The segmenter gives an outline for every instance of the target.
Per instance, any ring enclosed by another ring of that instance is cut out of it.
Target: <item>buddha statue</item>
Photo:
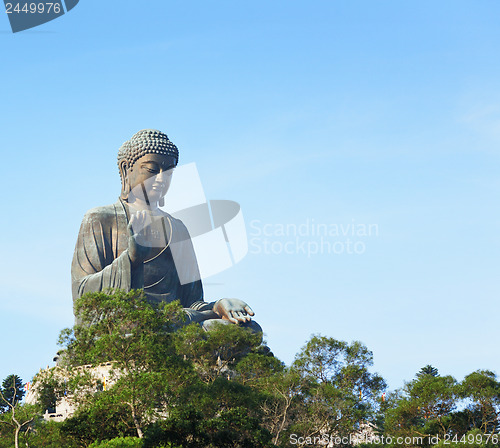
[[[113,204],[92,209],[85,214],[80,228],[72,263],[72,293],[74,301],[86,293],[119,289],[127,291],[134,289],[143,289],[147,300],[152,303],[179,301],[185,312],[187,323],[196,322],[208,330],[215,322],[232,323],[246,326],[260,333],[262,328],[252,319],[254,312],[243,300],[223,298],[210,303],[204,301],[203,289],[195,254],[188,230],[182,222],[162,210],[163,200],[170,186],[173,171],[178,164],[179,154],[177,147],[169,140],[166,134],[156,130],[146,129],[138,132],[122,145],[118,153],[118,166],[122,184],[120,198]],[[176,253],[182,253],[181,263],[173,258],[171,247],[175,246]],[[186,284],[178,279],[194,279]]]

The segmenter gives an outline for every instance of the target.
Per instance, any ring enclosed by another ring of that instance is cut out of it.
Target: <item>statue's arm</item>
[[[209,319],[219,319],[220,317],[214,312],[210,309],[202,310],[197,310],[190,308],[184,308],[184,310],[187,315],[187,323],[196,322],[202,322]]]
[[[221,317],[214,312],[214,309],[215,302],[208,303],[203,300],[203,289],[201,280],[198,280],[181,286],[181,301],[192,321],[200,322],[207,319],[217,319]],[[194,258],[194,263],[196,263],[196,259]],[[194,251],[192,256],[194,257]]]
[[[127,249],[118,254],[118,239],[120,232],[117,231],[118,221],[114,216],[90,211],[84,218],[80,230],[73,258],[72,269],[73,296],[74,300],[89,292],[96,292],[108,289],[119,289],[127,291],[133,288],[142,288],[141,279],[141,270],[133,267]]]
[[[74,299],[79,298],[84,294],[90,292],[96,292],[111,289],[118,289],[128,291],[132,289],[131,283],[132,271],[130,261],[126,253],[122,253],[117,259],[113,260],[111,264],[99,271],[88,273],[86,271],[84,276],[74,276],[73,281],[76,294],[74,292]]]

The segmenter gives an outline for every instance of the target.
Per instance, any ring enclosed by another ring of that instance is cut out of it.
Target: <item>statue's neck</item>
[[[136,198],[132,201],[128,200],[128,206],[137,211],[147,210],[152,212],[159,211],[158,202],[145,203],[147,202],[140,199]]]

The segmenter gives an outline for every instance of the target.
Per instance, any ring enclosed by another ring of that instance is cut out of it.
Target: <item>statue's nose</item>
[[[156,177],[157,180],[163,182],[166,178],[166,171],[164,170],[160,170]]]
[[[165,183],[170,181],[172,174],[173,169],[165,169],[161,168],[159,173],[157,175],[157,180]]]

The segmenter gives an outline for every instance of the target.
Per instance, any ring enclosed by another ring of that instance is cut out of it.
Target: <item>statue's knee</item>
[[[214,329],[218,325],[226,325],[233,324],[229,320],[221,319],[207,319],[201,323],[202,328],[207,331]],[[239,325],[243,326],[242,327],[250,329],[253,333],[262,333],[263,331],[260,325],[256,321],[252,320]]]
[[[254,332],[255,333],[263,333],[263,331],[261,327],[255,320],[251,320],[251,321],[246,322],[243,324],[241,324],[243,327],[248,328]]]
[[[231,324],[231,322],[227,320],[223,319],[208,319],[204,321],[200,323],[200,324],[205,331],[209,331],[214,329],[217,325],[226,325]]]

